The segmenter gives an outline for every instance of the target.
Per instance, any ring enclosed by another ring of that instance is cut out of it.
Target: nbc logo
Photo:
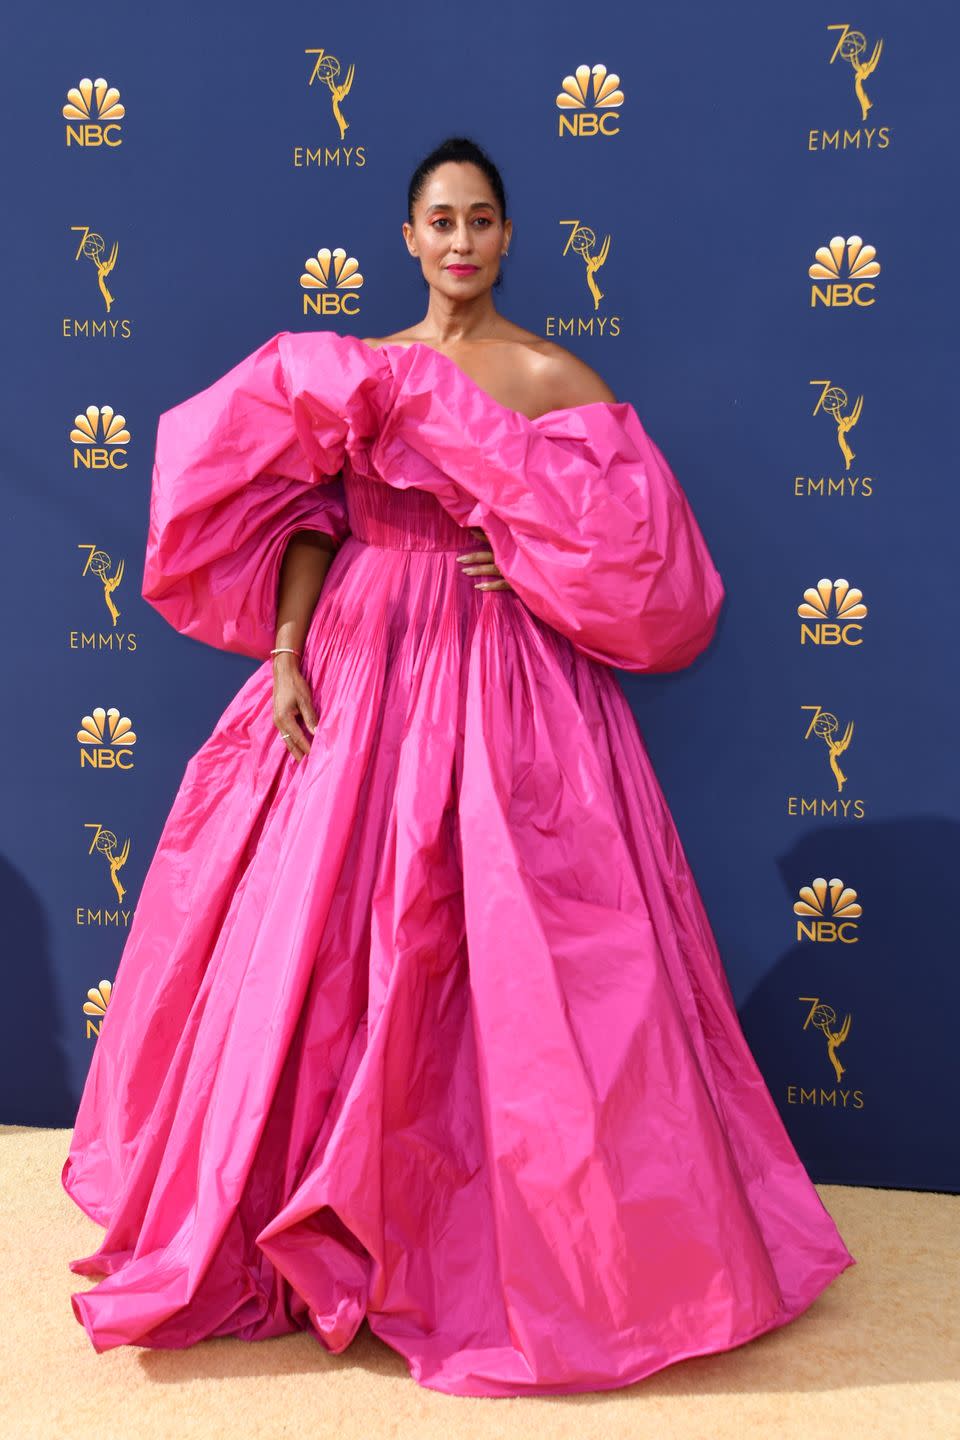
[[[829,881],[819,876],[808,886],[802,886],[792,909],[797,917],[796,932],[798,942],[805,940],[827,943],[837,942],[856,943],[858,939],[856,922],[863,914],[855,890],[846,887],[840,879],[834,877]]]
[[[845,579],[830,580],[823,577],[816,587],[804,590],[804,600],[797,608],[797,613],[804,622],[811,620],[816,623],[802,623],[800,629],[800,644],[810,643],[817,645],[858,645],[862,643],[860,622],[868,613],[861,590],[849,586]]]
[[[808,276],[815,281],[826,281],[825,286],[814,284],[811,288],[811,307],[815,308],[819,304],[831,308],[854,306],[866,307],[875,303],[873,292],[876,287],[870,282],[881,272],[875,247],[863,243],[861,237],[855,235],[845,239],[841,236],[834,236],[827,246],[820,246],[815,253],[815,262],[808,268]]]
[[[74,145],[86,148],[94,148],[104,145],[115,148],[121,144],[120,122],[125,114],[125,107],[121,104],[119,91],[101,77],[92,82],[89,78],[81,79],[78,86],[70,88],[67,93],[67,102],[62,109],[63,118],[69,122],[66,127],[66,146]]]
[[[608,71],[605,65],[598,63],[591,67],[585,64],[578,66],[574,75],[565,76],[555,103],[560,113],[558,119],[558,136],[569,135],[581,138],[599,135],[610,136],[620,133],[619,111],[625,102],[618,75]]]
[[[88,1017],[86,1024],[86,1039],[95,1038],[99,1036],[103,1020],[109,1006],[112,994],[112,983],[108,980],[101,980],[97,987],[88,990],[87,998],[82,1007],[84,1015]]]
[[[99,770],[121,769],[126,770],[133,768],[134,759],[131,752],[137,738],[129,718],[122,716],[116,706],[106,710],[102,707],[96,707],[91,715],[84,716],[76,736],[81,747],[80,754],[81,768],[93,768]]]
[[[300,285],[303,291],[303,313],[323,315],[347,314],[354,315],[359,313],[359,298],[356,293],[364,284],[357,259],[348,256],[343,248],[330,249],[325,247],[305,261],[304,271],[300,277]]]
[[[84,413],[76,415],[69,437],[73,447],[73,468],[91,470],[115,469],[122,470],[127,468],[127,446],[132,439],[124,416],[115,412],[111,406],[88,406]]]

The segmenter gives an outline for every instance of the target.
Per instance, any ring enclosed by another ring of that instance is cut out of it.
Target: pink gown
[[[498,404],[449,359],[421,343],[372,349],[352,335],[283,332],[159,420],[143,596],[182,634],[262,660],[188,764],[144,882],[86,1081],[61,1179],[68,1195],[106,1231],[97,1250],[70,1268],[101,1280],[71,1301],[97,1352],[125,1344],[176,1349],[218,1335],[254,1340],[310,1328],[331,1353],[345,1350],[364,1319],[425,1387],[458,1395],[509,1396],[618,1388],[687,1356],[726,1350],[794,1319],[854,1260],[799,1159],[746,1042],[704,908],[615,669],[664,672],[688,664],[712,639],[724,589],[681,488],[630,404],[599,402],[527,418]],[[337,545],[301,657],[320,718],[308,758],[295,762],[272,723],[272,663],[278,570],[287,539],[298,529],[326,532]],[[481,528],[511,591],[483,591],[454,558],[477,545]]]

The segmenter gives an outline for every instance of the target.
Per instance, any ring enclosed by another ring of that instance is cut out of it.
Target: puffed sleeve
[[[157,429],[142,595],[177,631],[221,649],[264,659],[275,642],[278,580],[283,554],[293,533],[303,530],[323,534],[335,550],[350,531],[341,470],[350,434],[373,423],[357,360],[348,374],[340,362],[341,337],[329,331],[303,335],[280,331],[204,390],[161,414]],[[291,401],[291,369],[302,373],[308,367],[315,401],[308,416]]]
[[[496,403],[455,366],[421,347],[401,358],[395,406],[374,454],[381,475],[391,484],[429,489],[460,525],[483,528],[499,570],[531,611],[564,635],[587,657],[627,671],[672,671],[687,665],[711,642],[725,591],[695,516],[669,464],[629,403],[600,402],[559,409],[532,421]],[[414,475],[400,463],[404,444],[432,462]]]

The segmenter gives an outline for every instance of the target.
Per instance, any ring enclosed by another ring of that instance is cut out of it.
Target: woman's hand
[[[298,762],[309,752],[311,737],[317,726],[317,718],[309,685],[300,670],[297,657],[288,652],[273,657],[274,688],[273,703],[273,718],[286,747]]]
[[[498,579],[481,581],[476,584],[475,588],[487,589],[512,590],[510,584],[502,575],[495,563],[492,550],[482,549],[457,555],[457,563],[461,565],[464,574],[479,574],[496,576]],[[471,535],[487,540],[483,530],[471,527]]]

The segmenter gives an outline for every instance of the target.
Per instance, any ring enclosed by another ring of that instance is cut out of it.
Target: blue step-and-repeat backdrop
[[[156,418],[284,328],[384,335],[422,318],[425,287],[401,237],[409,175],[424,154],[450,133],[473,136],[502,168],[515,232],[496,305],[508,317],[577,351],[635,408],[688,493],[729,591],[716,643],[689,670],[670,676],[619,675],[645,737],[717,934],[745,1032],[795,1144],[815,1181],[957,1191],[960,1174],[956,1126],[958,797],[956,537],[960,513],[953,467],[955,130],[946,62],[960,40],[957,12],[939,4],[583,4],[570,0],[457,7],[303,4],[133,7],[18,7],[3,90],[6,167],[3,486],[6,543],[3,905],[8,1012],[0,1085],[4,1123],[70,1126],[148,862],[186,764],[256,663],[179,637],[140,597]]]

